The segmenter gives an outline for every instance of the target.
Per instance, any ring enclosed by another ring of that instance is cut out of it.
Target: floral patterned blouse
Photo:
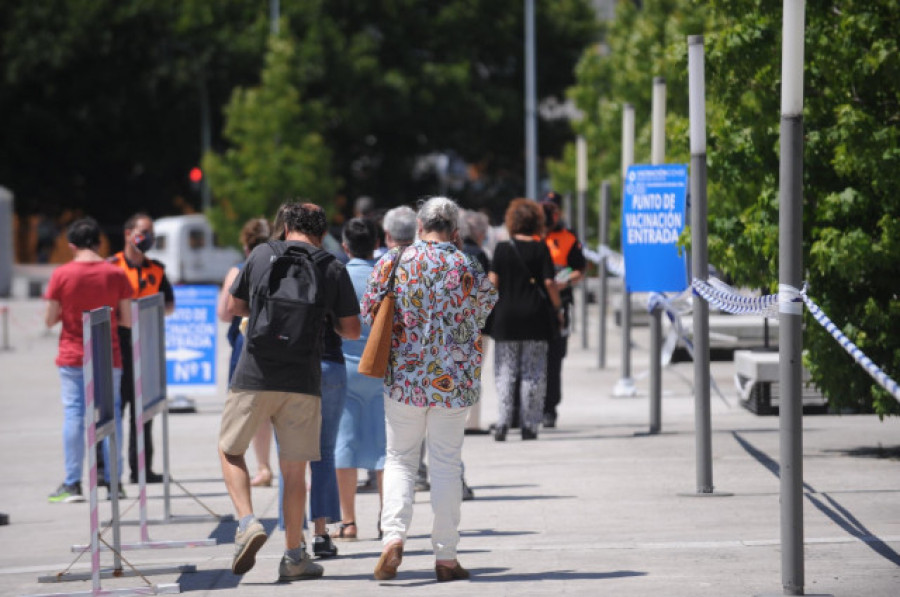
[[[479,400],[483,352],[480,330],[498,298],[496,290],[479,264],[448,242],[418,241],[403,249],[395,281],[396,304],[391,354],[384,382],[386,394],[393,400],[422,407],[432,406],[454,408],[471,406]],[[392,267],[399,251],[395,247],[381,258],[369,278],[366,291],[361,302],[361,312],[366,323],[371,324],[374,316],[372,310],[386,290]]]

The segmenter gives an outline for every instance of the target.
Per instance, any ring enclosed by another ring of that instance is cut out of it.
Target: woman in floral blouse
[[[396,576],[412,515],[415,482],[422,440],[426,439],[431,475],[431,500],[434,517],[432,541],[436,559],[435,569],[438,581],[468,578],[468,573],[456,560],[461,499],[461,453],[467,409],[479,399],[483,353],[480,329],[497,300],[497,293],[480,266],[458,249],[460,242],[457,228],[459,208],[452,200],[438,196],[425,201],[417,215],[418,240],[408,247],[391,250],[376,263],[360,307],[366,322],[372,324],[374,306],[384,294],[395,259],[400,259],[395,282],[396,301],[391,356],[384,382],[387,443],[382,514],[383,552],[375,569],[375,579],[386,580]]]

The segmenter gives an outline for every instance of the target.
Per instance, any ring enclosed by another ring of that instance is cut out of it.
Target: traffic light
[[[203,173],[200,167],[193,167],[189,173],[189,178],[191,182],[195,185],[199,185],[203,178]]]

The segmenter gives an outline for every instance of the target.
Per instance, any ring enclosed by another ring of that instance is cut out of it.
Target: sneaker
[[[336,556],[338,554],[338,550],[332,541],[330,536],[326,535],[315,535],[313,542],[313,553],[316,557],[323,558],[328,558]]]
[[[52,503],[63,502],[68,503],[85,502],[80,481],[72,484],[68,484],[62,483],[55,492],[48,496],[48,501]]]
[[[318,578],[322,576],[324,570],[322,566],[314,563],[308,553],[304,551],[300,560],[294,560],[285,554],[282,559],[279,566],[279,582],[285,582]]]
[[[232,565],[232,570],[235,575],[242,575],[249,571],[255,565],[255,556],[258,551],[267,540],[267,536],[263,526],[259,521],[254,519],[243,532],[236,531],[235,538],[235,553]]]
[[[111,496],[109,492],[110,487],[110,483],[104,479],[100,478],[97,483],[98,488],[107,488],[107,500],[111,500]],[[121,500],[127,499],[127,495],[125,491],[124,486],[120,480],[118,487],[119,487],[118,492],[120,501]]]

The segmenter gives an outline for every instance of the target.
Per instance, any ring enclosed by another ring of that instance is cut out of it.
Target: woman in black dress
[[[521,398],[521,431],[523,440],[537,439],[537,428],[541,424],[546,386],[547,358],[550,339],[557,329],[561,301],[553,280],[554,268],[548,248],[541,240],[544,224],[544,212],[537,202],[527,199],[514,199],[506,211],[505,222],[511,240],[497,244],[489,273],[490,279],[499,292],[499,300],[493,312],[490,333],[495,341],[495,380],[500,410],[494,438],[503,442],[512,423],[517,384]]]

